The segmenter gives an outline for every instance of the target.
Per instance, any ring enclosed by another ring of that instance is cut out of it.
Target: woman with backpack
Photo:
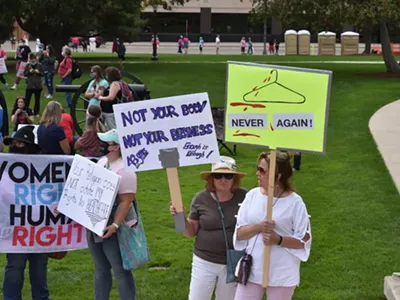
[[[68,47],[64,47],[62,53],[62,55],[64,58],[60,64],[58,70],[58,74],[61,78],[62,84],[67,85],[71,85],[72,83],[72,71],[73,65],[72,52],[70,48]],[[66,99],[67,107],[71,109],[72,101],[72,93],[68,92],[66,94]]]
[[[107,96],[99,96],[98,98],[101,102],[101,106],[103,113],[105,125],[107,126],[109,130],[116,128],[116,125],[113,110],[113,105],[120,103],[131,102],[134,100],[132,91],[130,89],[128,84],[122,80],[122,76],[120,70],[115,67],[108,67],[105,71],[107,81],[110,83],[110,88]],[[107,92],[105,90],[105,95]]]

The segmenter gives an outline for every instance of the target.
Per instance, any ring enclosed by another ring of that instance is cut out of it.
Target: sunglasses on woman
[[[260,171],[260,174],[265,174],[267,171],[263,168],[259,166],[256,167],[256,168],[259,173]]]
[[[234,174],[229,174],[217,173],[213,173],[212,176],[215,179],[221,179],[223,177],[226,179],[231,180],[234,176]]]

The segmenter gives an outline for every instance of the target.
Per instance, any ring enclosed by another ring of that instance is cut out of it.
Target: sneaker
[[[53,97],[54,96],[50,94],[46,96],[46,99],[52,99]]]
[[[7,83],[4,85],[5,89],[8,89],[9,87],[8,83]]]
[[[12,90],[16,90],[17,88],[18,87],[14,84],[10,89]]]

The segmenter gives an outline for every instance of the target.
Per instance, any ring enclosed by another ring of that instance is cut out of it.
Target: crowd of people
[[[292,154],[288,152],[277,152],[272,221],[266,221],[270,157],[270,153],[262,152],[256,160],[257,187],[247,191],[240,180],[248,174],[240,172],[233,158],[222,156],[219,162],[212,165],[210,171],[201,172],[200,177],[205,183],[205,188],[197,193],[192,200],[186,222],[186,237],[195,238],[188,300],[211,300],[214,292],[217,300],[261,300],[266,292],[268,300],[290,300],[300,282],[300,263],[307,260],[310,254],[312,237],[309,216],[301,196],[297,194],[292,184],[293,170],[291,162]],[[125,171],[113,111],[113,104],[134,100],[133,95],[123,80],[119,69],[111,67],[104,70],[99,66],[92,66],[90,73],[91,81],[85,94],[88,103],[84,134],[79,137],[74,136],[72,117],[65,112],[62,105],[56,101],[49,101],[39,121],[36,143],[33,124],[35,116],[40,110],[41,79],[47,72],[56,70],[47,67],[52,64],[51,47],[47,45],[48,54],[42,60],[29,52],[24,74],[27,79],[27,95],[17,97],[11,112],[11,121],[14,125],[12,134],[8,137],[8,112],[4,95],[0,90],[0,151],[3,151],[3,143],[9,147],[9,152],[29,155],[40,154],[69,155],[79,151],[86,157],[99,157],[98,164],[122,176],[117,198],[104,235],[100,237],[91,232],[87,232],[88,245],[94,264],[94,300],[109,300],[112,284],[111,269],[116,279],[120,300],[136,300],[136,287],[132,272],[123,269],[118,239],[116,233],[125,221],[129,211],[133,206],[137,189],[136,173]],[[29,261],[32,295],[33,299],[48,300],[47,272],[48,254],[18,254],[8,253],[3,286],[4,300],[20,299],[26,262]],[[58,73],[64,84],[69,84],[72,70],[72,50],[65,46],[63,50],[64,60],[59,64]],[[264,268],[263,257],[265,244],[271,247],[268,289],[263,289],[262,282]],[[29,100],[32,95],[39,95],[32,110]],[[172,216],[177,214],[175,207],[171,204],[169,209]],[[233,250],[240,255],[238,260],[232,256]],[[49,94],[53,92],[52,85],[46,85]],[[67,95],[66,107],[72,105]],[[18,130],[20,124],[26,125]]]

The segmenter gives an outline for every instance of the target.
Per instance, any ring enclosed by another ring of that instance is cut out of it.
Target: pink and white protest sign
[[[0,159],[0,252],[11,253],[45,253],[77,250],[87,248],[86,235],[86,229],[66,216],[54,212],[59,201],[72,164],[73,157],[67,156],[54,156],[5,154],[1,153]]]

